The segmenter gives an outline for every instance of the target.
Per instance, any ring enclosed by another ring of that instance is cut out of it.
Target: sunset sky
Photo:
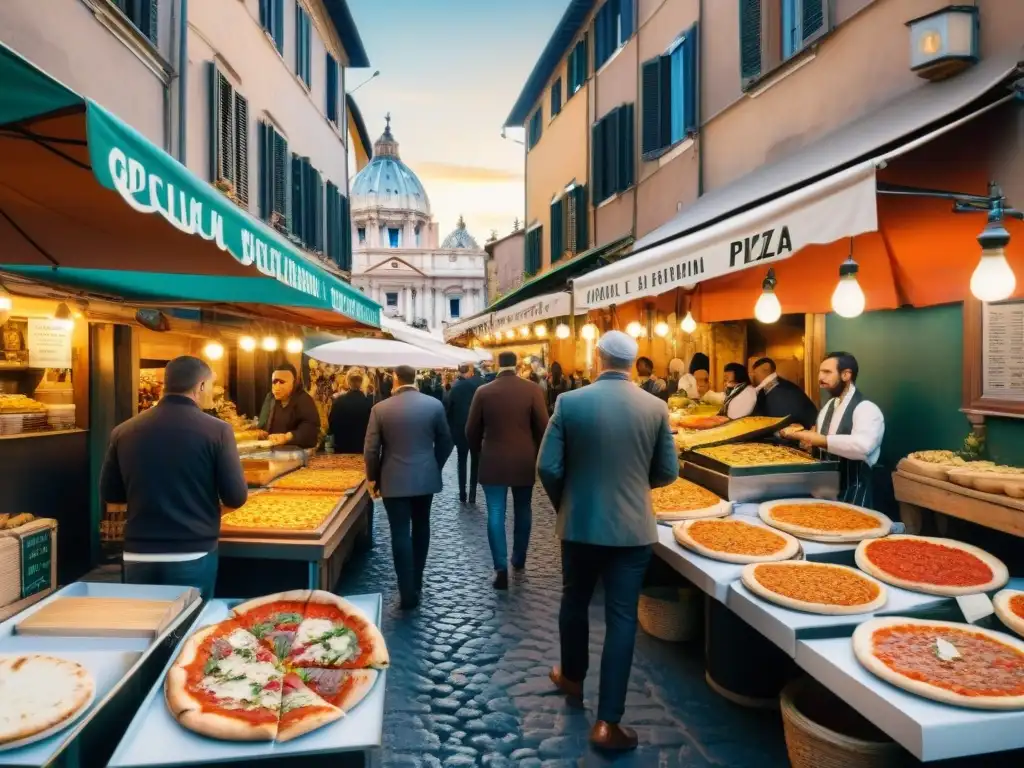
[[[371,68],[347,70],[346,88],[351,92],[377,69],[382,74],[353,93],[374,141],[384,130],[384,115],[391,111],[393,132],[400,145],[401,158],[418,174],[426,189],[442,238],[454,228],[460,214],[464,216],[470,231],[482,245],[494,228],[501,237],[511,231],[514,218],[523,218],[524,198],[523,176],[524,146],[500,135],[502,125],[566,5],[566,0],[519,0],[515,4],[498,0],[348,0],[372,64]],[[521,141],[521,129],[508,133]]]

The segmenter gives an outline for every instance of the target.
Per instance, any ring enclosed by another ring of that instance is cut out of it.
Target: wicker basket
[[[687,588],[667,587],[650,587],[643,590],[640,597],[638,608],[638,616],[641,627],[649,635],[668,642],[682,642],[692,639],[698,624],[700,613],[700,602],[695,599],[695,591]]]
[[[780,701],[788,755],[793,768],[901,768],[908,765],[908,753],[847,705],[810,678],[801,678],[789,684],[782,692]],[[809,718],[807,712],[812,712],[817,720]]]

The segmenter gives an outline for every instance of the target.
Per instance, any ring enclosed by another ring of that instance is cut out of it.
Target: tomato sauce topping
[[[1010,599],[1009,604],[1010,610],[1016,615],[1024,619],[1024,595],[1015,595]]]
[[[1024,654],[1012,647],[980,633],[944,627],[925,627],[918,625],[897,625],[875,631],[873,635],[873,650],[876,657],[889,668],[905,677],[947,690],[966,697],[1005,697],[1024,696]],[[950,643],[959,655],[946,661],[940,652],[937,643],[940,639]]]
[[[841,606],[864,605],[876,599],[880,593],[877,585],[853,571],[821,565],[758,565],[754,570],[755,579],[769,590],[792,599],[812,603]]]
[[[926,541],[907,539],[883,539],[867,544],[866,552],[871,562],[887,573],[899,579],[941,586],[963,587],[987,584],[994,577],[991,568],[975,555],[963,550]]]

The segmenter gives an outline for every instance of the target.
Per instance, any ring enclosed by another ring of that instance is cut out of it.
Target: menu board
[[[21,540],[21,571],[22,599],[51,587],[52,549],[52,529],[48,528],[39,531],[24,535]]]
[[[28,323],[27,344],[29,355],[29,366],[33,368],[56,368],[60,369],[72,367],[72,329],[65,320],[29,318]]]
[[[982,364],[983,368],[982,393],[984,397],[1000,400],[1024,400],[1024,301],[1018,300],[983,305]]]

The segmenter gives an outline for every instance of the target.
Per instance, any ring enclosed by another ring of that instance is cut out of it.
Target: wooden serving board
[[[176,618],[198,593],[191,590],[175,601],[98,597],[66,597],[56,599],[16,624],[14,629],[17,634],[40,636],[115,637],[155,637]]]

